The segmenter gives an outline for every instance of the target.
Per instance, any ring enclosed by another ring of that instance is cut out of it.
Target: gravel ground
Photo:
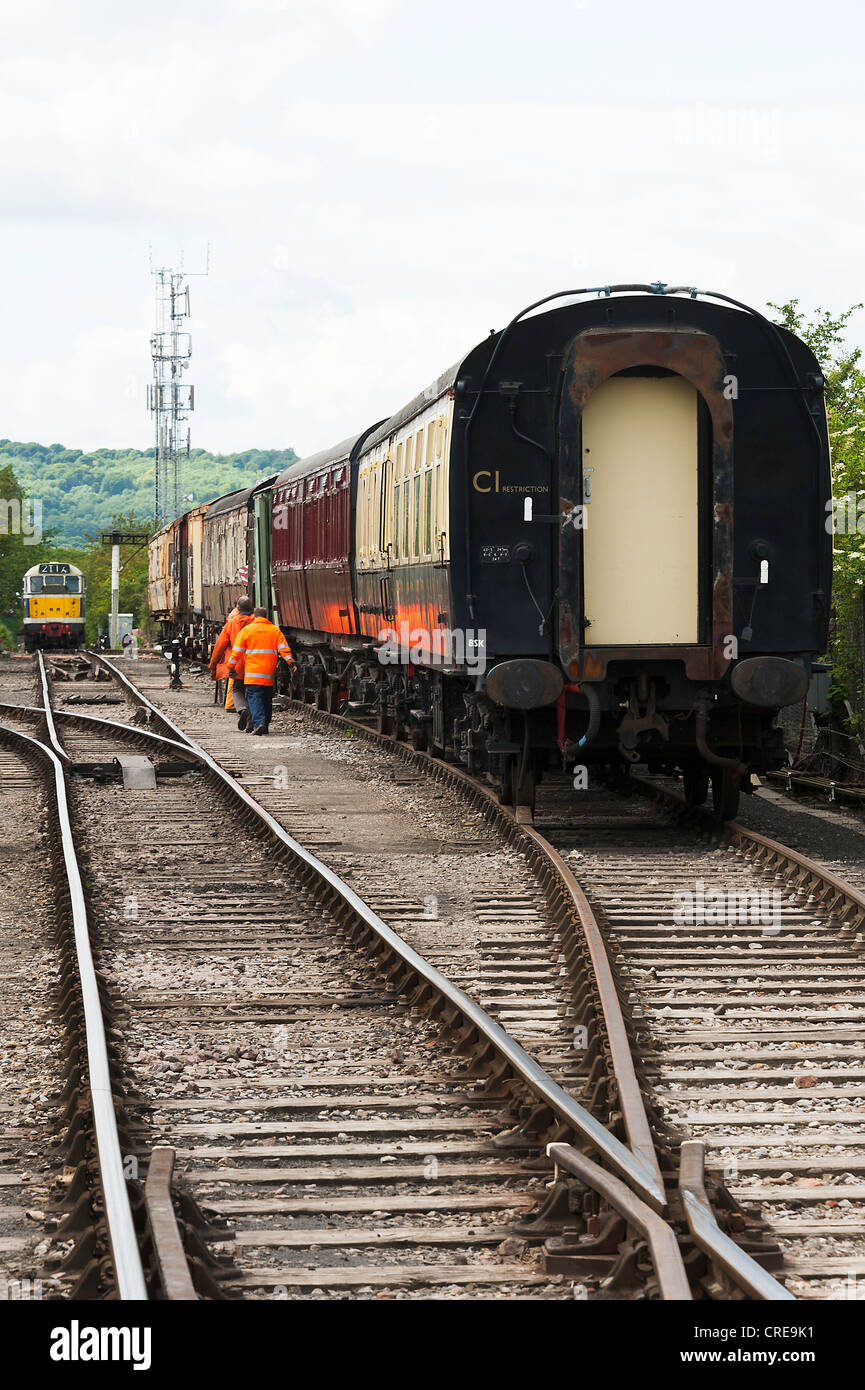
[[[500,849],[487,826],[454,798],[372,746],[338,733],[311,728],[302,715],[277,714],[271,740],[252,740],[236,732],[233,720],[210,703],[207,678],[188,676],[186,691],[168,693],[159,664],[138,667],[137,679],[162,686],[147,693],[249,787],[299,839],[334,865],[402,934],[503,1020],[512,1032],[521,1025],[530,1051],[556,1041],[562,1019],[529,1017],[529,1009],[516,1010],[515,1019],[487,987],[483,910],[511,894],[522,901],[518,910],[535,933],[543,927],[542,911],[521,854]],[[783,1237],[789,1251],[853,1262],[862,1255],[861,1233],[848,1237],[835,1229],[839,1219],[861,1222],[862,1153],[842,1126],[832,1124],[833,1109],[850,1111],[851,1100],[820,1098],[818,1120],[802,1125],[803,1115],[816,1101],[798,1092],[790,1116],[793,1127],[777,1124],[789,1102],[760,1099],[762,1062],[743,1058],[741,1089],[754,1091],[755,1101],[701,1098],[699,1110],[724,1114],[724,1142],[715,1146],[712,1162],[736,1166],[738,1195],[745,1200],[749,1187],[774,1225],[802,1217],[803,1205],[763,1201],[759,1195],[774,1184],[809,1187],[808,1220],[832,1222],[832,1234]],[[861,823],[845,812],[791,803],[770,789],[743,800],[740,820],[862,884],[865,838]],[[770,1058],[784,1049],[769,1036],[778,1021],[805,1019],[809,1010],[786,979],[782,1004],[760,1003],[759,1015],[748,1022],[749,1042],[726,1042],[720,1051],[707,1041],[704,1065],[736,1070],[735,1050],[759,1044]],[[648,1004],[668,1037],[688,1044],[694,1035],[693,1020],[677,1007],[677,996],[694,986],[686,975],[669,981],[668,1003],[654,991]],[[815,1066],[830,1064],[836,1076],[859,1065],[855,1049],[849,1058],[823,1034],[818,1057],[788,1063],[806,1080]],[[769,1136],[735,1125],[737,1114],[769,1108],[777,1115]],[[670,1116],[689,1127],[686,1093],[677,1101],[677,1081],[659,1087]],[[597,854],[588,846],[572,851],[576,873],[592,878],[592,867],[606,863],[606,844]],[[809,1295],[838,1297],[843,1279],[808,1280]],[[833,1025],[856,1016],[858,1004],[853,997],[849,1006],[834,1004]],[[731,940],[726,951],[730,958],[766,944]],[[800,1179],[783,1164],[805,1159],[812,1172]],[[724,882],[749,875],[723,859]],[[818,1128],[818,1152],[801,1141],[802,1130]],[[828,976],[802,971],[802,992]],[[699,1007],[702,1031],[711,1030],[713,1009]],[[820,1203],[814,1188],[828,1183],[833,1195]],[[632,805],[626,814],[638,821],[651,811]],[[714,851],[706,850],[700,861],[712,872]],[[540,982],[536,1004],[550,988],[549,975]],[[741,1172],[743,1166],[769,1166],[772,1172]],[[737,1009],[725,1009],[726,1026],[736,1022]],[[814,1169],[818,1158],[827,1165],[822,1177]],[[370,824],[375,824],[375,848],[370,845]],[[501,930],[501,909],[492,912]],[[855,1200],[842,1195],[846,1184]]]
[[[3,891],[0,895],[0,1298],[26,1299],[47,1296],[58,1280],[45,1273],[45,1256],[63,1252],[45,1234],[51,1185],[64,1179],[54,1147],[58,1100],[62,1084],[62,1034],[54,997],[58,981],[53,938],[54,908],[46,833],[46,805],[39,775],[24,758],[0,745],[0,860]],[[24,705],[33,698],[33,663],[0,658],[0,701]]]
[[[127,1078],[147,1096],[134,1156],[143,1163],[155,1141],[174,1144],[183,1180],[196,1196],[232,1217],[236,1236],[218,1248],[232,1262],[228,1288],[250,1297],[574,1299],[572,1282],[540,1272],[536,1253],[507,1235],[507,1224],[542,1192],[544,1176],[524,1169],[525,1149],[497,1150],[491,1137],[513,1121],[500,1102],[490,1102],[441,1042],[435,1024],[414,1017],[386,991],[370,962],[335,938],[334,926],[258,839],[248,834],[196,773],[132,795],[117,784],[74,783],[76,831],[86,849],[91,911],[100,941],[100,969],[116,994]],[[80,759],[93,759],[103,742],[75,729],[66,745]],[[332,1200],[333,1194],[367,1201],[348,1217]],[[363,1085],[370,1094],[362,1107],[355,1088]],[[446,933],[439,947],[447,956],[453,945]],[[282,756],[272,741],[265,756]]]

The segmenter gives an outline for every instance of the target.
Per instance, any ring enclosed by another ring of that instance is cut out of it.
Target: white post
[[[118,544],[112,544],[111,586],[111,606],[109,636],[110,649],[117,649],[118,641],[119,586],[120,566],[120,548]]]

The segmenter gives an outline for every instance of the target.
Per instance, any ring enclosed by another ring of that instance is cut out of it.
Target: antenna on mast
[[[182,460],[190,454],[189,416],[195,406],[195,387],[182,381],[192,355],[191,336],[187,326],[190,316],[190,299],[187,281],[191,275],[208,275],[210,266],[210,246],[208,242],[205,270],[197,272],[185,271],[181,255],[180,268],[154,267],[151,248],[150,269],[155,282],[155,330],[151,336],[151,353],[153,364],[153,382],[147,388],[147,406],[155,418],[154,513],[159,526],[180,515],[182,504]]]

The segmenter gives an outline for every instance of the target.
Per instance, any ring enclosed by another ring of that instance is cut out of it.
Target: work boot
[[[239,731],[245,731],[248,729],[250,720],[248,711],[245,710],[240,712],[237,726]]]
[[[251,731],[254,735],[258,736],[267,734],[267,730],[265,726],[257,726]]]

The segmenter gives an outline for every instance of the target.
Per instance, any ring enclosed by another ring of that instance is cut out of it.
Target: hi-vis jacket
[[[216,680],[223,680],[229,675],[228,662],[229,655],[240,631],[253,620],[252,614],[241,614],[235,607],[229,615],[216,641],[210,660],[210,668]]]
[[[292,653],[280,629],[265,618],[255,618],[239,632],[233,646],[228,665],[229,675],[241,677],[245,684],[274,685],[278,660],[281,655],[287,662],[292,660]]]

